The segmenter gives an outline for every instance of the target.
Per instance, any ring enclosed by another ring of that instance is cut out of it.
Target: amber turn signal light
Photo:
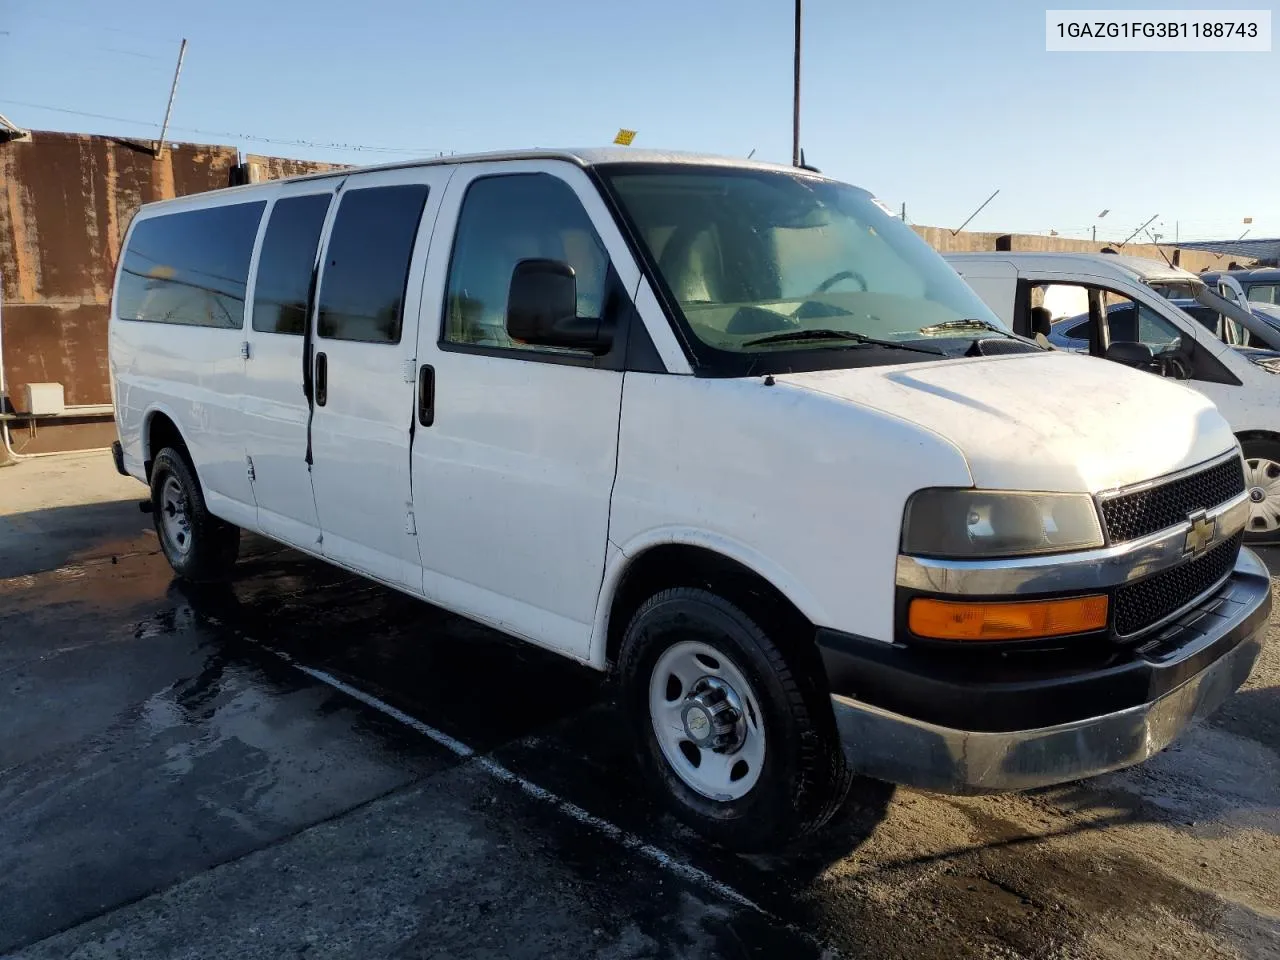
[[[1107,625],[1108,599],[1104,594],[1066,599],[1016,602],[962,602],[917,598],[911,601],[908,619],[911,633],[924,638],[965,641],[990,641],[1043,638],[1101,630]]]

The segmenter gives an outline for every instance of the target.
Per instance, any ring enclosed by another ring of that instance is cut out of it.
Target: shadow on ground
[[[139,512],[136,501],[110,502],[55,507],[0,517],[0,580],[41,573],[69,565],[137,551],[156,549],[151,516]]]
[[[890,784],[858,778],[845,805],[830,824],[780,856],[737,856],[710,845],[667,814],[642,781],[623,719],[614,706],[611,687],[594,671],[460,617],[287,550],[240,564],[233,583],[200,586],[174,580],[168,592],[188,616],[212,630],[227,657],[280,659],[280,655],[351,684],[482,753],[487,753],[512,772],[729,883],[766,908],[782,910],[834,863],[851,855],[871,834],[884,817],[895,790]],[[424,737],[402,728],[392,733],[401,748]]]

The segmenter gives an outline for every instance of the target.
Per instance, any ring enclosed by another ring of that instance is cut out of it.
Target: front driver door
[[[461,167],[448,188],[426,280],[418,355],[429,412],[420,418],[414,449],[413,483],[427,597],[572,656],[586,658],[605,561],[622,392],[625,337],[620,328],[609,356],[515,343],[505,329],[507,295],[514,266],[521,258],[542,257],[569,263],[576,275],[579,316],[612,319],[628,314],[640,274],[619,231],[584,171],[573,165],[552,160],[497,164],[468,164]]]

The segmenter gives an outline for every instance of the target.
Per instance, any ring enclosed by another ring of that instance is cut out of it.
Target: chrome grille
[[[1233,569],[1241,548],[1243,536],[1242,532],[1217,545],[1202,556],[1117,589],[1115,595],[1114,631],[1120,637],[1130,636],[1158,623],[1212,588]]]
[[[1238,457],[1233,457],[1200,471],[1135,491],[1103,499],[1100,504],[1103,520],[1111,542],[1116,543],[1137,539],[1186,521],[1189,514],[1197,510],[1212,508],[1242,493],[1245,489],[1242,460]]]

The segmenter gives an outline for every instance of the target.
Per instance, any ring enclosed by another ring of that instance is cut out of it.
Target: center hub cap
[[[1252,503],[1263,503],[1267,498],[1267,492],[1261,487],[1254,486],[1249,491],[1249,497]]]
[[[697,743],[702,744],[711,737],[713,731],[711,719],[707,713],[701,706],[692,703],[684,710],[684,723],[686,732],[690,739]]]
[[[681,715],[687,737],[698,746],[722,753],[732,753],[741,747],[745,738],[745,716],[736,692],[721,680],[711,677],[703,677],[694,684],[691,695],[685,703]]]

